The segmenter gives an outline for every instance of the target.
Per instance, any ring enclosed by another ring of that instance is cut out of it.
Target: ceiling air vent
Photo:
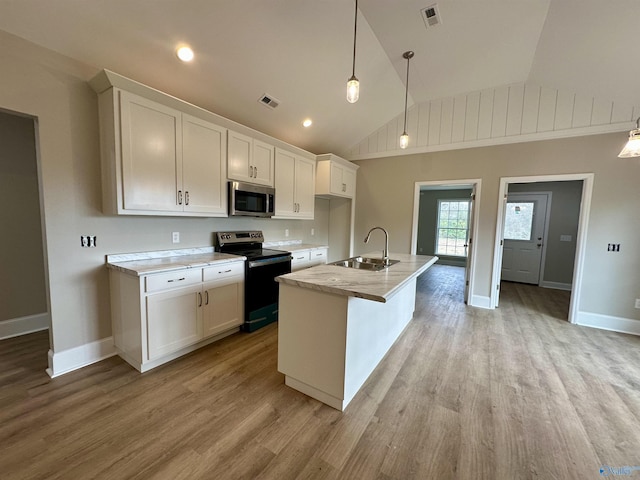
[[[262,104],[271,108],[274,109],[280,104],[280,101],[276,99],[272,96],[267,94],[265,94],[261,97],[260,97],[258,101]]]
[[[427,28],[433,27],[442,23],[441,16],[440,16],[437,4],[432,5],[427,7],[421,10],[421,13],[424,21]]]

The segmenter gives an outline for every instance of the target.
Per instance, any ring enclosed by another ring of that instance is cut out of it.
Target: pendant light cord
[[[409,67],[410,59],[412,57],[407,54],[405,54],[407,59],[407,70],[406,79],[405,100],[405,105],[404,124],[404,128],[403,133],[407,134],[406,133],[407,115],[408,92]]]
[[[355,77],[355,72],[356,50],[356,43],[357,27],[358,5],[358,0],[355,0],[355,9],[354,30],[354,36],[353,55],[352,76],[353,77]]]

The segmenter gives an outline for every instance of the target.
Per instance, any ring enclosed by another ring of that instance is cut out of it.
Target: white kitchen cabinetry
[[[170,272],[145,274],[139,277],[116,270],[110,270],[113,337],[117,353],[140,372],[146,371],[236,331],[243,322],[244,260],[218,263],[210,266],[178,269]]]
[[[275,217],[279,218],[314,219],[315,197],[315,161],[307,159],[293,153],[277,148],[276,153],[276,164],[275,187],[276,191],[275,204]]]
[[[292,272],[313,266],[327,263],[328,253],[328,248],[313,248],[311,249],[301,249],[292,251],[292,261],[291,266]]]
[[[325,154],[317,156],[316,195],[329,196],[336,196],[350,198],[355,198],[356,174],[357,166],[333,154]]]
[[[125,215],[221,216],[226,216],[226,129],[135,94],[115,88],[110,88],[99,95],[103,180],[103,207],[105,213]]]
[[[203,336],[208,337],[238,326],[242,325],[244,311],[243,307],[244,301],[244,263],[239,262],[232,264],[226,264],[205,268],[203,272],[204,289],[203,312]]]
[[[239,181],[269,186],[274,187],[274,147],[268,144],[231,130],[228,131],[227,174],[229,179]]]

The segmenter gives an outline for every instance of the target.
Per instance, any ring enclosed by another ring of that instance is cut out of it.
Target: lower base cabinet
[[[150,274],[137,277],[115,270],[110,270],[112,317],[114,343],[118,354],[141,373],[237,331],[243,322],[244,310],[244,260],[199,268],[191,268],[156,274]]]
[[[297,271],[306,268],[327,263],[328,252],[328,248],[315,248],[311,249],[306,249],[296,250],[292,252],[292,271]]]

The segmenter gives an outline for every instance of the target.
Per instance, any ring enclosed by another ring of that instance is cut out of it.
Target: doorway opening
[[[415,182],[411,253],[421,255],[437,255],[439,259],[438,264],[458,267],[464,270],[464,302],[473,306],[486,306],[477,303],[477,299],[473,295],[473,286],[475,259],[474,239],[477,238],[477,207],[480,199],[481,179],[467,179],[462,180]]]
[[[0,282],[3,297],[0,303],[0,340],[48,330],[50,345],[51,339],[48,278],[44,229],[41,175],[38,144],[37,118],[31,116],[0,109],[0,197],[5,205],[13,205],[0,213],[0,220],[6,232],[0,239],[0,254],[1,259]],[[45,349],[43,358],[48,358]]]
[[[568,318],[569,323],[576,323],[582,280],[587,227],[593,184],[593,173],[581,174],[555,175],[524,177],[502,177],[500,184],[492,283],[491,307],[496,308],[499,303],[501,281],[521,282],[543,287],[571,291]]]

